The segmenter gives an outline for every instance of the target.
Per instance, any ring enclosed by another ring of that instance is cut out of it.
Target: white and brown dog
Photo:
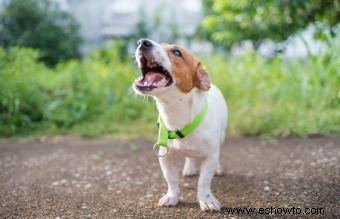
[[[159,44],[153,41],[146,39],[142,39],[138,41],[138,47],[136,51],[136,60],[142,73],[141,77],[134,82],[133,87],[136,93],[146,96],[152,96],[156,102],[159,113],[167,128],[171,130],[179,130],[192,121],[195,116],[202,110],[206,102],[208,103],[208,110],[202,122],[185,138],[169,140],[168,143],[169,152],[167,156],[159,158],[161,168],[168,185],[168,191],[159,201],[158,206],[174,206],[178,204],[180,196],[179,179],[179,174],[176,164],[176,159],[178,155],[185,155],[185,162],[182,174],[185,176],[193,176],[200,172],[197,196],[200,206],[203,211],[220,211],[220,203],[214,196],[211,191],[211,182],[214,174],[222,174],[222,172],[219,160],[220,154],[220,147],[224,140],[227,123],[227,107],[223,96],[219,89],[211,83],[208,74],[198,59],[185,49],[177,45]]]

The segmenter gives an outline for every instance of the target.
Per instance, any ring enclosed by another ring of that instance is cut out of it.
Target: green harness
[[[179,130],[172,131],[167,129],[160,115],[159,115],[158,119],[158,123],[159,131],[157,143],[154,145],[154,149],[157,156],[161,156],[162,157],[167,155],[168,149],[168,140],[170,139],[174,139],[183,138],[186,136],[197,127],[199,126],[199,125],[203,120],[208,110],[208,104],[206,100],[203,110],[194,117],[192,121],[183,128]],[[166,153],[160,154],[159,151],[161,151],[162,146],[165,150],[166,148]]]

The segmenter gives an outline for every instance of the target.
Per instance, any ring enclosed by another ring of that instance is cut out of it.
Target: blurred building
[[[183,43],[194,36],[196,28],[203,18],[202,6],[200,0],[183,0],[179,1],[167,0],[49,0],[59,4],[62,9],[71,13],[77,19],[81,26],[81,33],[85,41],[82,50],[85,53],[99,46],[108,39],[117,38],[123,38],[130,39],[139,36],[149,37],[156,41],[169,42],[175,39]]]

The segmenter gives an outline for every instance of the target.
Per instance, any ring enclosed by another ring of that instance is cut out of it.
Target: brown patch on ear
[[[196,69],[196,71],[194,75],[193,82],[194,82],[194,86],[198,87],[200,89],[205,91],[209,90],[210,86],[210,79],[207,72],[204,68],[201,63],[199,63]]]

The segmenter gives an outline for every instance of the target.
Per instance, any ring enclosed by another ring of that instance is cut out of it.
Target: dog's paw
[[[158,205],[158,206],[162,206],[167,207],[175,206],[177,205],[179,201],[179,197],[177,196],[167,194],[165,195],[159,200]]]
[[[220,167],[218,167],[214,174],[216,176],[222,176],[224,173],[223,169]]]
[[[199,169],[195,168],[197,167],[189,166],[184,166],[182,173],[183,177],[190,177],[197,176],[199,173]]]
[[[195,176],[199,174],[199,162],[196,160],[192,158],[188,158],[188,156],[185,160],[185,163],[182,171],[182,175],[185,177],[190,177]]]
[[[210,193],[210,194],[205,195],[198,198],[199,200],[200,207],[202,211],[219,211],[221,210],[221,206],[218,200]]]
[[[214,174],[216,176],[222,176],[224,173],[223,169],[220,163],[218,163],[216,170]]]

